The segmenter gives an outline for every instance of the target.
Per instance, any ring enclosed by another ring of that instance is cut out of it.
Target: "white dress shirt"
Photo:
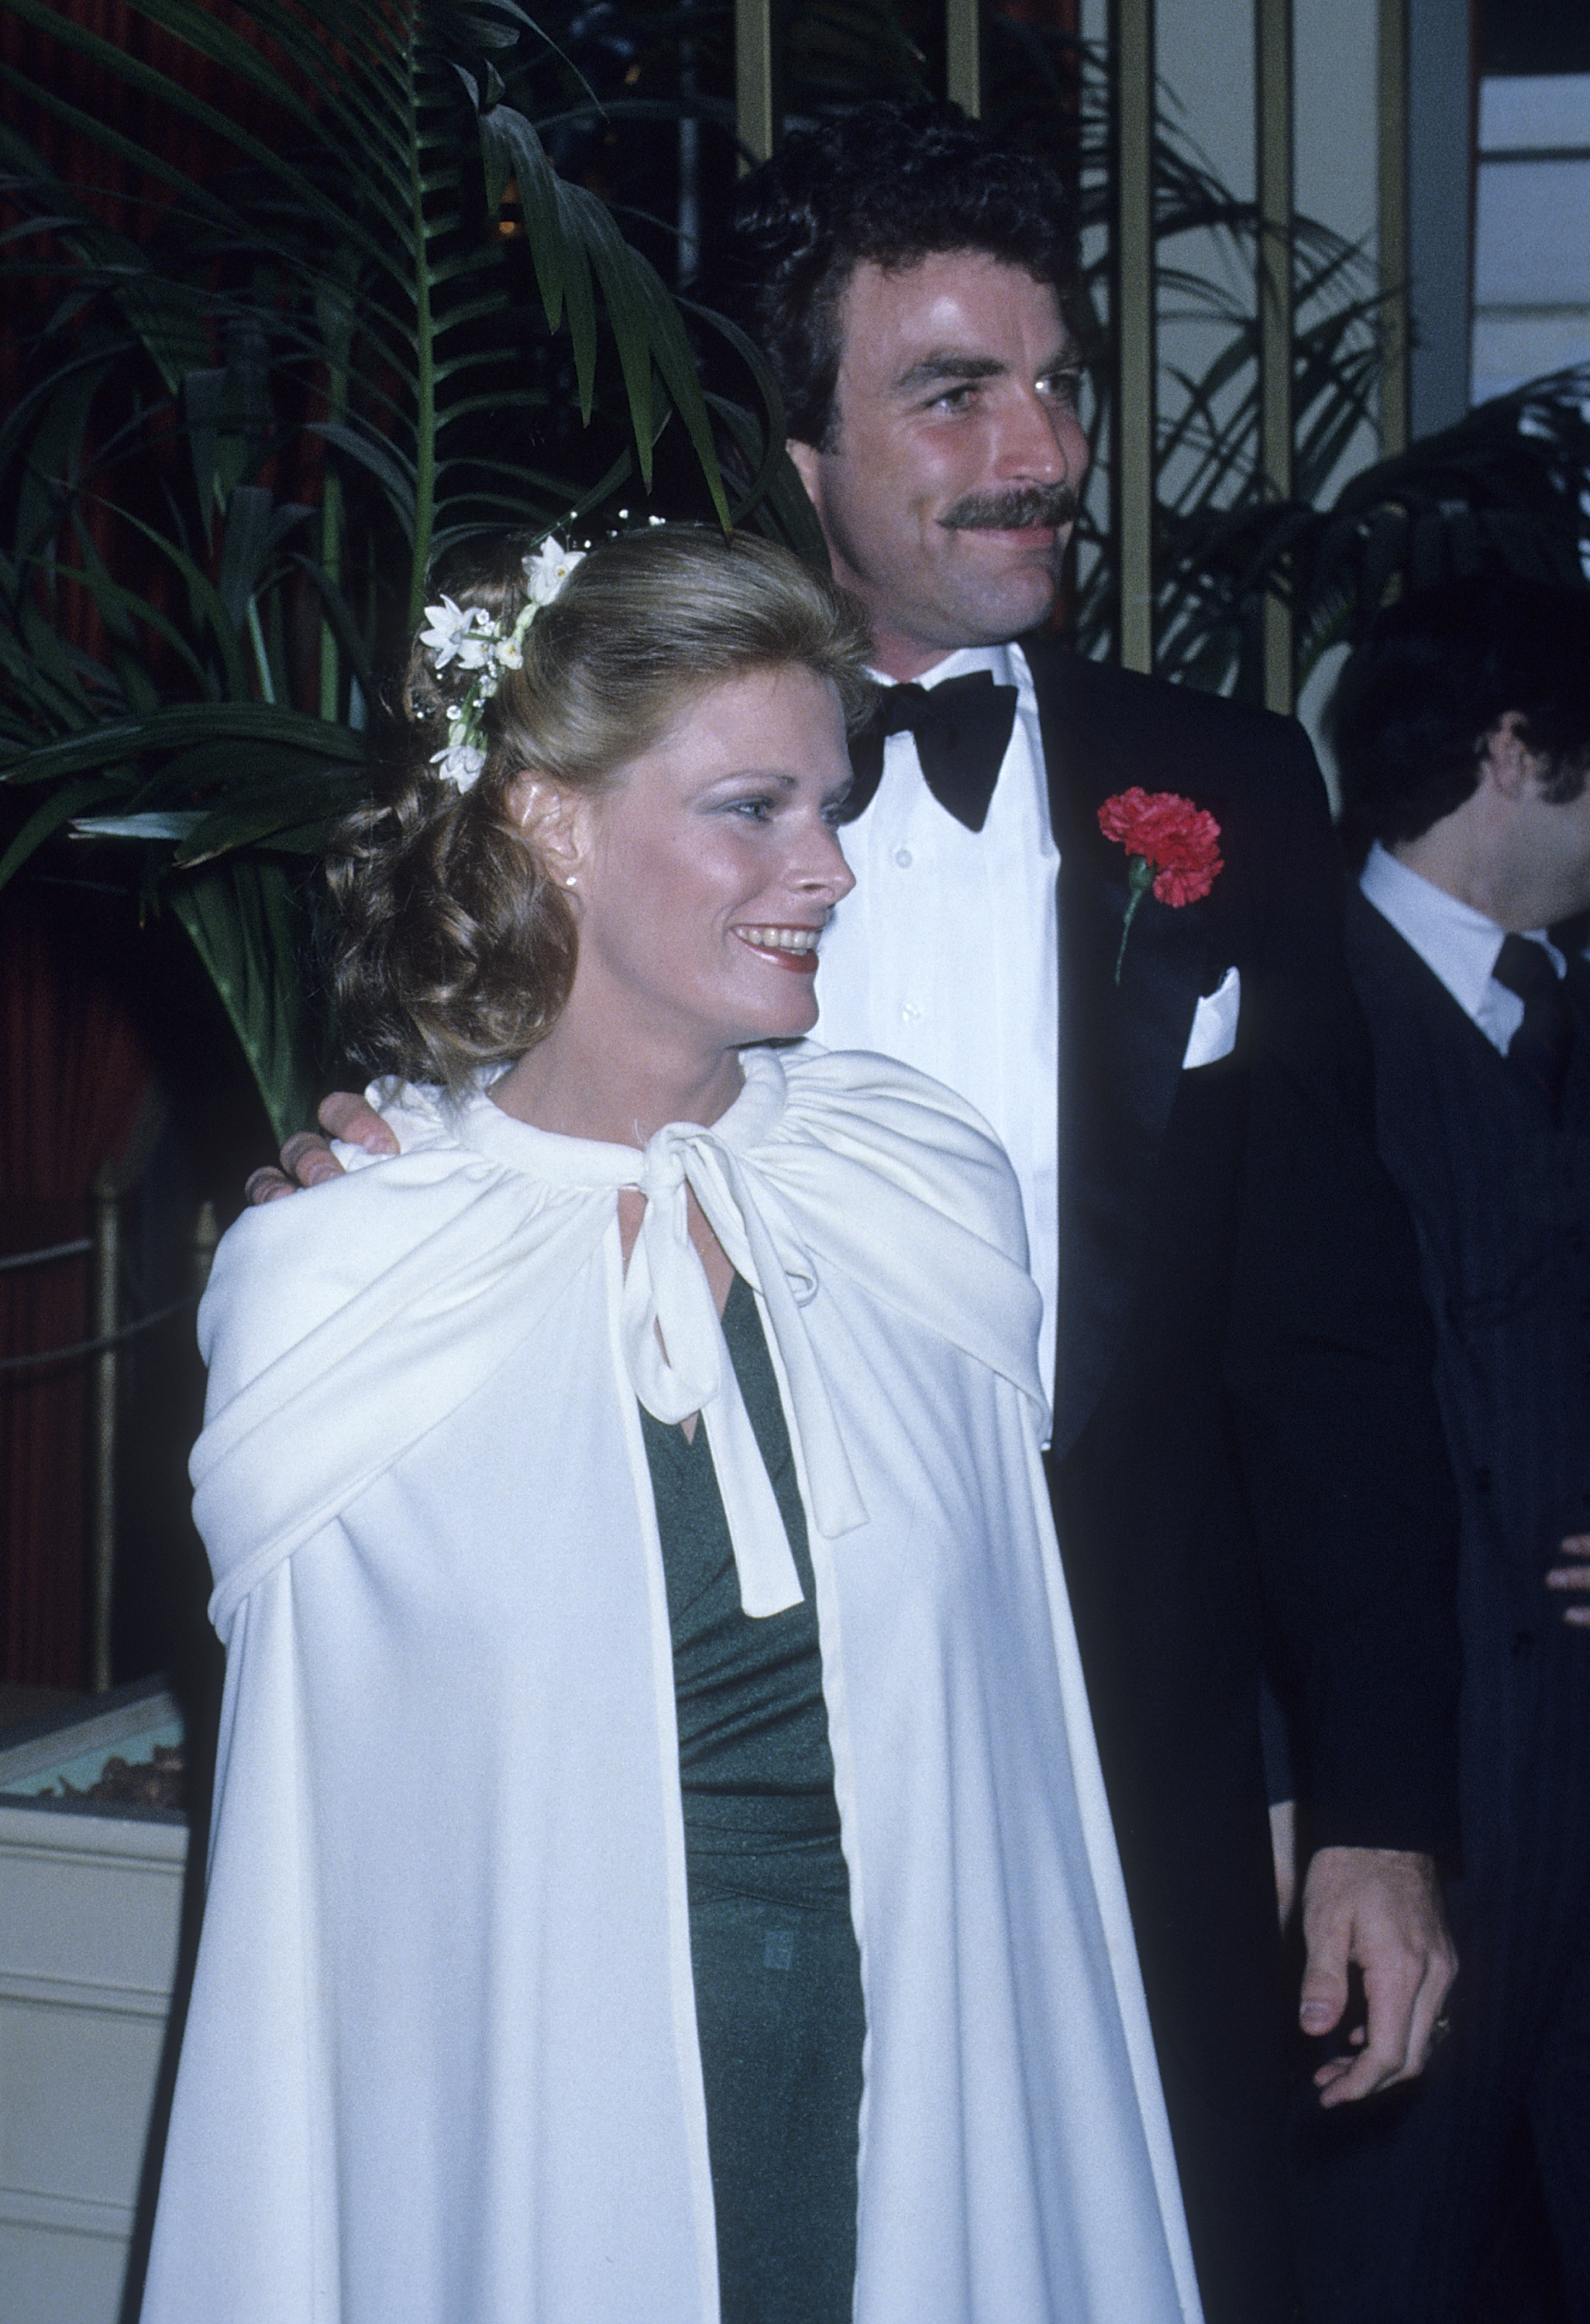
[[[1487,1039],[1504,1056],[1525,1015],[1523,999],[1496,981],[1493,973],[1507,931],[1474,907],[1455,897],[1409,867],[1376,840],[1360,878],[1361,891],[1420,956]],[[1566,958],[1542,928],[1521,932],[1545,947],[1560,979],[1566,972]]]
[[[1057,848],[1051,830],[1036,699],[1025,656],[1012,644],[958,650],[921,678],[924,687],[984,669],[1019,690],[1016,719],[983,830],[973,834],[938,803],[926,786],[912,734],[888,737],[878,793],[841,839],[858,885],[842,903],[823,941],[817,985],[820,1013],[816,1037],[832,1048],[862,1048],[893,1056],[943,1082],[982,1112],[1010,1154],[1023,1199],[1031,1271],[1043,1298],[1039,1361],[1047,1394],[1054,1378],[1058,1253]]]

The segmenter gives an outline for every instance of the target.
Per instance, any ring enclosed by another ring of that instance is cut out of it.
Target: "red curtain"
[[[75,1240],[88,1232],[88,1187],[102,1163],[117,1164],[127,1150],[151,1083],[149,1057],[126,996],[126,980],[135,957],[126,903],[78,888],[43,887],[0,893],[0,1252],[13,1253]],[[85,1363],[0,1372],[0,1677],[14,1683],[73,1688],[84,1685]],[[0,1355],[28,1353],[79,1342],[88,1336],[88,1267],[82,1259],[0,1275]]]
[[[88,1232],[89,1185],[103,1161],[117,1162],[131,1139],[152,1075],[146,1048],[125,996],[140,956],[129,903],[80,887],[45,882],[0,892],[0,1255],[72,1240]],[[0,1679],[70,1688],[84,1683],[85,1365],[0,1372]],[[0,59],[192,173],[232,165],[231,149],[57,40],[0,8]],[[0,112],[33,137],[50,165],[118,230],[137,239],[150,232],[169,196],[92,138],[0,86]],[[0,1276],[0,1357],[86,1339],[89,1269],[80,1259]],[[199,96],[236,108],[236,81],[118,0],[60,0],[60,14],[177,78]],[[13,403],[25,371],[20,350],[60,294],[54,288],[34,311],[10,316],[11,336],[0,341],[0,409]],[[99,627],[86,594],[68,587],[55,613],[73,641],[97,648]],[[213,0],[212,13],[245,41],[260,38],[247,6]],[[86,514],[108,556],[113,543],[101,510],[90,503]],[[270,134],[269,110],[245,98],[246,125]]]
[[[1017,20],[1035,24],[1075,37],[1080,32],[1079,0],[1000,0],[1000,13]]]

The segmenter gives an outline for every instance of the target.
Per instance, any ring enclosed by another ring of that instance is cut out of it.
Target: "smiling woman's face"
[[[762,1039],[802,1035],[817,1022],[814,986],[818,937],[836,902],[855,885],[834,834],[837,809],[851,779],[841,708],[834,687],[808,670],[796,667],[753,673],[716,687],[691,701],[659,745],[631,762],[602,797],[571,803],[568,836],[578,922],[578,962],[567,1019],[621,1051],[640,1042],[684,1064]]]

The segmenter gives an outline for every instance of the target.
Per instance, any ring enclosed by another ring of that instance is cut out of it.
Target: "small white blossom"
[[[506,637],[499,639],[495,646],[495,659],[499,669],[518,669],[523,667],[523,639],[539,609],[533,599],[522,606]]]
[[[421,632],[420,642],[432,650],[438,669],[445,668],[458,652],[463,637],[473,626],[475,608],[467,613],[444,594],[440,604],[425,607],[426,618],[430,626]]]
[[[575,549],[565,549],[555,538],[549,536],[538,551],[524,557],[522,563],[531,606],[539,608],[552,602],[573,570],[583,559],[585,552]]]
[[[485,607],[477,606],[472,610],[472,626],[459,635],[456,649],[461,669],[480,670],[489,667],[493,658],[495,631],[492,618]]]
[[[475,744],[454,742],[432,756],[431,763],[438,768],[442,779],[451,782],[462,794],[471,788],[485,768],[485,753]]]

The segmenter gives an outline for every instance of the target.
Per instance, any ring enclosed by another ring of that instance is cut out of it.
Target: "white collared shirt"
[[[886,739],[882,779],[874,799],[840,838],[857,882],[824,937],[817,983],[820,1014],[816,1037],[831,1047],[874,1050],[908,1063],[956,1090],[986,1118],[1010,1155],[1023,1198],[1031,1271],[1044,1300],[1039,1358],[1046,1388],[1054,1377],[1058,1253],[1058,991],[1057,848],[1052,834],[1035,694],[1025,658],[1015,644],[958,650],[920,678],[925,687],[981,670],[1019,689],[1016,719],[982,832],[973,834],[935,800],[922,776],[914,737],[905,733]]]
[[[1521,997],[1496,981],[1493,973],[1507,932],[1483,912],[1450,894],[1409,867],[1376,840],[1360,878],[1361,891],[1420,956],[1487,1039],[1503,1055],[1523,1019],[1524,1004]],[[1566,972],[1566,958],[1542,928],[1521,932],[1545,947],[1559,979]]]

